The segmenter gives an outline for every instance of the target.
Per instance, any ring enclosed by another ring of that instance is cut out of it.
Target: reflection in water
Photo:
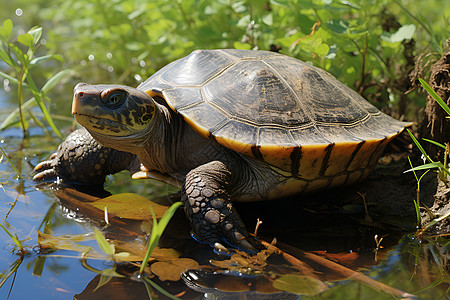
[[[301,202],[296,199],[269,203],[242,204],[239,208],[250,228],[258,216],[264,221],[259,233],[269,241],[274,237],[281,241],[277,245],[296,258],[304,268],[303,270],[282,256],[274,254],[258,264],[244,253],[238,254],[232,260],[229,256],[217,255],[207,246],[194,241],[189,234],[189,228],[182,210],[176,214],[160,242],[162,248],[176,249],[181,256],[195,260],[202,268],[184,273],[183,280],[171,281],[162,281],[154,274],[149,277],[172,295],[187,299],[199,298],[210,295],[236,297],[235,291],[248,298],[252,295],[258,295],[257,299],[262,299],[266,293],[279,293],[270,297],[297,298],[274,287],[299,292],[298,282],[306,279],[300,275],[318,279],[325,284],[327,290],[321,293],[321,298],[342,299],[379,297],[385,298],[393,288],[414,293],[424,289],[418,296],[425,299],[432,299],[445,294],[447,287],[443,280],[446,269],[445,254],[448,248],[445,243],[420,243],[406,236],[402,238],[403,233],[385,223],[363,224],[364,212],[359,198],[342,206],[336,204],[343,199],[335,199],[341,192],[333,191],[322,196],[328,201],[322,201],[315,195]],[[43,137],[33,136],[24,142],[16,137],[21,133],[11,130],[2,132],[0,139],[6,141],[2,146],[23,175],[23,179],[16,180],[12,169],[4,160],[0,165],[0,211],[4,226],[23,243],[26,254],[21,257],[11,239],[4,231],[0,229],[0,269],[5,277],[17,266],[17,272],[11,274],[0,289],[0,299],[7,299],[10,292],[10,299],[100,299],[108,297],[112,299],[145,299],[149,294],[162,295],[154,287],[148,288],[141,282],[131,279],[139,267],[128,263],[121,263],[115,266],[118,273],[128,277],[113,277],[106,283],[95,290],[102,280],[101,276],[85,269],[79,260],[80,254],[75,251],[64,250],[48,253],[38,247],[37,230],[56,236],[92,233],[94,227],[101,228],[109,240],[123,241],[127,247],[145,244],[146,236],[150,230],[149,223],[141,220],[128,220],[110,215],[110,225],[105,227],[103,210],[88,205],[96,197],[73,191],[36,189],[30,180],[33,164],[43,159],[56,146],[57,140],[50,144]],[[167,199],[168,194],[174,192],[164,185],[143,181],[130,181],[127,174],[119,174],[109,183],[108,190],[115,194],[123,192],[132,192],[161,200]],[[327,261],[336,263],[349,272],[362,269],[366,275],[382,284],[383,288],[372,288],[358,281],[345,279],[353,275],[330,269],[331,264],[322,264],[311,262],[311,257],[325,257]],[[111,261],[89,260],[89,264],[100,271],[115,267]],[[376,259],[373,250],[376,246],[374,234],[384,237]],[[94,239],[78,242],[102,253]],[[314,253],[306,252],[299,256],[298,248],[319,251]],[[383,217],[372,216],[377,222]],[[305,258],[305,253],[312,255],[309,260]]]

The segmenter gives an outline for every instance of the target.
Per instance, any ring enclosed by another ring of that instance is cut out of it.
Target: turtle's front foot
[[[263,248],[259,241],[253,237],[249,235],[244,225],[237,212],[231,203],[229,193],[227,192],[230,173],[222,162],[214,161],[196,168],[187,174],[183,190],[183,200],[186,213],[191,223],[194,233],[195,238],[202,242],[207,243],[214,247],[218,244],[221,245],[224,241],[233,246],[255,252]]]
[[[119,151],[114,149],[102,146],[96,142],[86,129],[82,128],[71,133],[59,147],[56,153],[52,154],[49,159],[38,164],[35,168],[36,175],[32,179],[36,181],[56,181],[60,180],[69,183],[89,185],[103,185],[106,175],[115,173],[121,170],[129,169],[135,157],[133,154]]]

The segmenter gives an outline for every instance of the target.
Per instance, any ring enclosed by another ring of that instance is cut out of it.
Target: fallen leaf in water
[[[131,193],[120,193],[100,199],[94,202],[88,203],[91,205],[103,211],[107,208],[108,214],[123,218],[135,220],[145,220],[152,219],[152,214],[150,208],[150,204],[155,214],[156,218],[161,218],[169,207],[161,205],[155,203],[137,194]]]
[[[90,246],[78,244],[78,242],[89,241],[95,239],[94,234],[85,234],[63,235],[54,236],[47,234],[38,231],[38,242],[41,248],[49,248],[59,250],[75,251],[85,255],[86,258],[108,260],[112,258],[117,262],[122,261],[142,261],[143,256],[133,254],[128,252],[122,251],[117,250],[113,255],[104,255],[96,251]]]
[[[177,281],[181,279],[181,274],[189,269],[195,269],[199,267],[199,264],[195,261],[191,259],[187,258],[179,258],[176,259],[165,261],[156,262],[151,265],[151,269],[152,273],[158,276],[161,281],[165,281],[168,280],[173,281]]]
[[[238,251],[234,254],[227,260],[210,260],[210,263],[215,266],[218,267],[230,270],[238,270],[242,268],[246,268],[253,271],[257,270],[258,271],[262,271],[263,267],[267,265],[266,261],[269,256],[273,253],[273,251],[267,250],[263,250],[255,254],[250,254],[242,251]]]
[[[83,253],[89,251],[92,247],[84,245],[76,244],[83,241],[87,241],[94,240],[95,238],[94,234],[75,234],[54,236],[37,231],[38,233],[38,242],[41,248],[49,248],[61,250],[69,250]]]
[[[280,290],[300,295],[304,295],[313,296],[323,292],[328,289],[328,285],[316,278],[312,277],[301,275],[288,274],[290,275],[284,275],[276,279],[273,283],[273,287]]]

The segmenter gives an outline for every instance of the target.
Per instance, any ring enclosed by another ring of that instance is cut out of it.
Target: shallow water
[[[29,138],[24,140],[19,129],[13,128],[0,132],[1,146],[22,174],[20,179],[16,178],[15,172],[5,159],[0,165],[0,213],[3,225],[20,239],[25,246],[26,254],[16,273],[10,276],[0,289],[0,299],[88,299],[145,299],[147,292],[143,284],[129,279],[115,279],[95,292],[99,275],[83,267],[77,252],[60,250],[46,258],[41,276],[32,275],[37,258],[45,256],[38,253],[37,231],[45,231],[41,224],[47,213],[55,208],[51,222],[51,235],[92,233],[99,220],[83,220],[74,212],[63,207],[52,190],[36,188],[36,183],[31,181],[33,167],[56,149],[59,142],[56,138],[48,137],[38,127],[32,127]],[[239,210],[250,224],[257,218],[253,216],[263,215],[264,224],[260,233],[270,239],[275,236],[282,242],[310,251],[328,251],[327,258],[355,270],[360,270],[366,275],[388,286],[415,294],[424,299],[445,298],[448,284],[436,284],[448,277],[442,253],[446,253],[446,245],[440,248],[435,244],[421,243],[398,229],[402,226],[388,230],[364,225],[355,220],[363,215],[361,205],[349,213],[336,214],[340,209],[325,214],[302,210],[303,204],[281,201],[274,204],[248,204],[239,206]],[[388,293],[368,287],[364,284],[317,269],[329,289],[316,297],[322,299],[393,299]],[[183,252],[184,256],[193,258],[203,264],[208,264],[208,259],[226,259],[215,255],[209,247],[195,242],[189,235],[184,217],[181,211],[175,217],[166,236],[161,242],[166,247],[172,247]],[[111,193],[132,192],[154,200],[175,191],[165,185],[148,181],[131,181],[125,173],[110,178],[107,188]],[[10,237],[0,228],[0,270],[5,277],[20,256]],[[181,281],[169,284],[161,283],[169,292],[176,293],[183,291],[182,298],[191,298],[213,297],[203,293],[218,289],[224,281],[207,281],[212,287],[200,293],[189,291]],[[1,119],[14,107],[9,94],[0,94]],[[381,244],[384,248],[375,253],[374,235],[388,234]],[[101,261],[89,261],[98,269],[110,268],[113,263]],[[60,123],[66,136],[71,123]],[[97,243],[93,240],[82,243],[98,249]],[[124,230],[111,226],[109,232]],[[236,280],[244,282],[246,277],[238,276]],[[143,241],[138,238],[133,240],[137,244]],[[269,262],[278,268],[276,262]]]

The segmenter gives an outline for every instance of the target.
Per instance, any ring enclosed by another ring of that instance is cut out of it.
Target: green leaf
[[[59,130],[54,123],[41,97],[45,97],[45,94],[41,94],[37,89],[36,85],[33,80],[29,73],[28,75],[27,73],[27,83],[28,81],[30,91],[32,92],[35,99],[44,116],[44,118],[49,125],[55,133],[62,140],[62,136]]]
[[[381,39],[388,42],[392,43],[401,42],[404,40],[410,40],[413,36],[417,27],[413,24],[409,24],[401,27],[395,32],[394,33],[384,32],[381,35]]]
[[[5,49],[0,45],[0,59],[10,66],[12,67],[16,67],[17,65],[17,64],[11,57]]]
[[[338,19],[334,19],[327,22],[327,27],[333,31],[339,34],[344,34],[348,29],[349,28],[348,23],[343,20]]]
[[[108,214],[128,219],[139,220],[147,220],[152,219],[152,209],[156,214],[156,218],[162,218],[168,207],[152,202],[146,198],[134,193],[122,193],[109,196],[101,199],[89,204],[99,209],[103,210],[107,207]]]
[[[45,263],[46,257],[44,256],[38,256],[34,266],[32,274],[37,277],[39,277],[42,275],[43,269]]]
[[[158,285],[149,278],[150,277],[145,276],[143,281],[145,285],[150,299],[152,299],[150,290],[148,286],[149,283],[153,288],[154,288],[167,297],[167,298],[175,300],[179,300],[181,299],[171,294]]]
[[[426,81],[421,78],[419,78],[419,81],[424,88],[438,103],[446,112],[449,116],[450,114],[450,109],[448,106],[436,92],[430,87]]]
[[[99,281],[97,285],[93,291],[94,292],[98,290],[96,289],[98,289],[107,283],[112,279],[112,276],[108,276],[108,275],[101,274],[99,278]]]
[[[33,45],[36,45],[40,39],[42,34],[42,27],[34,26],[27,32],[31,37],[32,35],[33,41]]]
[[[273,287],[280,290],[289,292],[294,294],[303,295],[313,296],[325,291],[328,289],[328,285],[316,278],[311,277],[302,275],[284,275],[276,279],[273,283]]]
[[[416,215],[417,224],[420,225],[421,221],[420,207],[418,203],[415,199],[413,199]]]
[[[103,235],[98,229],[94,228],[95,237],[98,244],[102,251],[108,255],[112,255],[111,256],[114,254],[114,251],[111,245],[108,243]]]
[[[432,163],[434,163],[432,159],[429,156],[424,149],[420,144],[413,134],[407,128],[407,131],[414,143],[419,150],[425,157],[428,160]]]
[[[7,79],[12,83],[18,84],[18,80],[15,78],[1,71],[0,72],[0,76],[1,76]],[[23,83],[23,87],[25,87],[28,85],[25,83]]]
[[[17,46],[13,44],[10,44],[10,49],[21,63],[22,63],[22,65],[26,67],[29,63],[29,59],[27,55],[23,53],[23,51]]]
[[[159,235],[162,235],[163,231],[164,231],[175,212],[182,204],[181,202],[177,202],[173,204],[172,204],[160,220],[158,229],[159,231]]]
[[[19,113],[19,108],[16,108],[7,116],[0,126],[0,130],[2,130],[13,124],[15,119]],[[25,110],[26,109],[30,107],[34,104],[36,104],[35,98],[33,97],[30,99],[22,105],[21,109]],[[0,75],[3,76],[1,73]]]
[[[39,57],[36,57],[30,61],[30,65],[34,65],[38,64],[43,61],[50,59],[56,59],[61,61],[62,60],[62,56],[58,54],[54,54],[52,55],[47,55]]]
[[[181,202],[177,202],[172,204],[169,208],[164,214],[159,223],[156,221],[156,217],[152,208],[150,207],[153,217],[153,225],[151,234],[148,245],[147,251],[143,261],[140,269],[140,273],[144,273],[143,272],[146,266],[154,249],[157,245],[161,236],[177,208],[183,204]]]
[[[267,24],[265,25],[272,26],[273,24],[273,16],[270,12],[269,14],[264,15],[261,19],[263,23]]]
[[[446,146],[435,141],[423,138],[422,138],[423,140],[435,145],[439,147],[444,149],[445,151],[446,147]]]
[[[59,72],[49,79],[44,85],[41,89],[42,90],[40,91],[45,93],[52,89],[55,86],[66,76],[73,71],[70,69],[66,69]]]
[[[22,44],[30,48],[32,48],[34,44],[34,41],[33,36],[28,33],[23,33],[25,34],[22,34],[17,37],[17,41]]]
[[[435,168],[438,168],[445,171],[446,173],[450,175],[450,171],[446,169],[442,163],[440,162],[432,162],[434,163],[430,163],[415,167],[403,172],[406,173],[412,171],[423,170],[427,170]]]
[[[16,245],[19,249],[23,249],[23,245],[22,244],[16,235],[14,235],[7,229],[2,225],[0,223],[0,227],[9,235],[11,239]]]
[[[0,34],[6,43],[8,41],[11,35],[13,27],[13,23],[12,23],[11,19],[8,19],[3,22],[3,25],[0,30]]]

